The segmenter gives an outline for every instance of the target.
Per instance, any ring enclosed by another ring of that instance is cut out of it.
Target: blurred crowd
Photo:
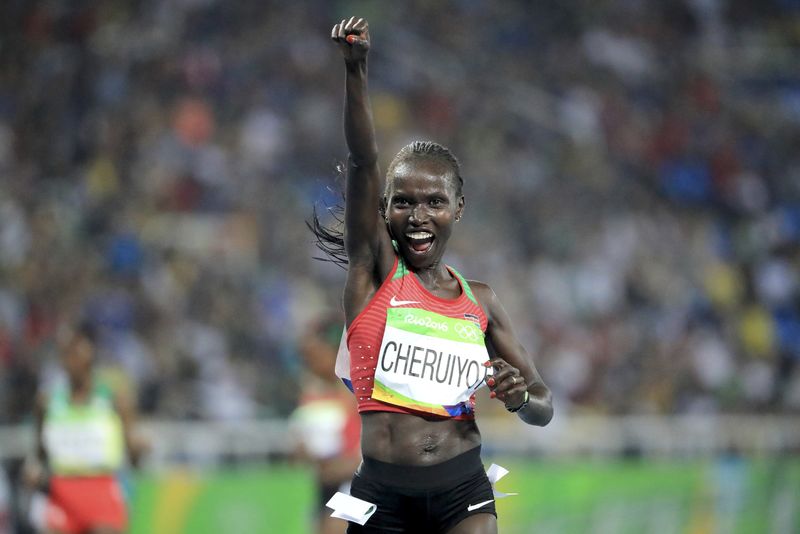
[[[478,0],[435,2],[153,0],[90,2],[8,0],[0,12],[0,424],[27,420],[36,388],[58,378],[54,339],[60,325],[85,317],[101,330],[101,365],[109,376],[136,393],[144,415],[180,419],[240,419],[287,415],[297,403],[301,336],[308,322],[339,308],[344,271],[318,257],[305,223],[315,205],[322,214],[339,200],[337,166],[346,157],[341,124],[343,67],[328,37],[332,24],[353,13],[368,18],[373,39],[370,84],[383,164],[412,139],[433,139],[450,147],[461,160],[467,201],[465,216],[451,242],[449,262],[471,277],[492,284],[556,397],[557,410],[605,413],[800,412],[800,3],[796,0],[646,0],[499,2]]]

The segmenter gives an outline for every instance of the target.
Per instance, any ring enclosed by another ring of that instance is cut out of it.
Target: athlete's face
[[[70,378],[75,379],[84,378],[90,374],[95,351],[94,346],[90,340],[85,337],[78,334],[72,334],[63,347],[63,365]]]
[[[401,254],[414,268],[424,268],[438,263],[443,254],[455,220],[460,217],[464,206],[464,196],[457,195],[451,169],[445,163],[423,159],[411,159],[400,163],[395,167],[390,183],[387,199],[386,213],[392,236],[398,243]]]

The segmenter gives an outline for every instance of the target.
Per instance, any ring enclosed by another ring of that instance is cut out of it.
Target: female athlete
[[[553,416],[551,394],[512,329],[511,322],[491,288],[483,282],[467,281],[456,271],[442,262],[448,240],[465,207],[459,164],[447,148],[433,142],[415,142],[403,148],[389,165],[383,189],[367,87],[367,59],[370,43],[367,21],[353,17],[333,26],[331,37],[343,54],[346,74],[344,127],[349,153],[346,182],[343,244],[348,266],[343,298],[350,363],[350,385],[356,396],[362,421],[362,463],[352,481],[351,495],[376,505],[377,510],[363,526],[351,522],[347,532],[390,532],[497,533],[497,525],[492,490],[480,460],[481,438],[474,419],[474,391],[485,383],[491,394],[528,424],[545,426]],[[316,235],[330,246],[332,236],[316,224]]]
[[[86,322],[61,335],[62,363],[67,374],[68,382],[38,396],[35,416],[37,453],[26,468],[26,481],[30,486],[46,488],[48,495],[44,516],[37,519],[49,534],[116,534],[126,531],[128,523],[127,512],[121,485],[116,476],[124,463],[126,451],[131,464],[135,465],[149,445],[135,434],[133,403],[97,379],[94,372],[96,345],[96,330]]]

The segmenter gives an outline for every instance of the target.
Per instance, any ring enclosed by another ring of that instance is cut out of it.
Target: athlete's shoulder
[[[488,283],[482,281],[474,280],[467,280],[470,286],[475,293],[480,295],[489,296],[494,295],[494,292],[491,288]]]
[[[54,380],[52,381],[47,381],[39,386],[36,393],[36,402],[41,403],[42,407],[46,408],[52,405],[62,403],[68,403],[70,395],[69,385],[66,382],[58,380]]]
[[[47,410],[48,404],[50,403],[51,395],[49,391],[39,388],[35,394],[33,407],[35,415],[43,415]]]
[[[488,316],[497,298],[495,293],[488,283],[475,280],[468,280],[467,282],[478,302],[483,308]]]

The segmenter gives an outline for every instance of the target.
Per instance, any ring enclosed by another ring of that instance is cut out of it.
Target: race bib
[[[447,416],[459,414],[457,407],[467,403],[476,390],[485,384],[486,377],[493,371],[483,365],[489,358],[484,341],[484,334],[478,325],[466,319],[455,319],[428,311],[414,308],[388,308],[387,313],[387,322],[379,353],[372,398],[387,403],[426,412]]]
[[[99,470],[113,470],[119,467],[123,461],[122,454],[121,437],[117,436],[118,431],[111,423],[101,420],[89,420],[78,422],[55,422],[48,424],[45,430],[45,443],[55,470],[59,472],[89,472]]]

